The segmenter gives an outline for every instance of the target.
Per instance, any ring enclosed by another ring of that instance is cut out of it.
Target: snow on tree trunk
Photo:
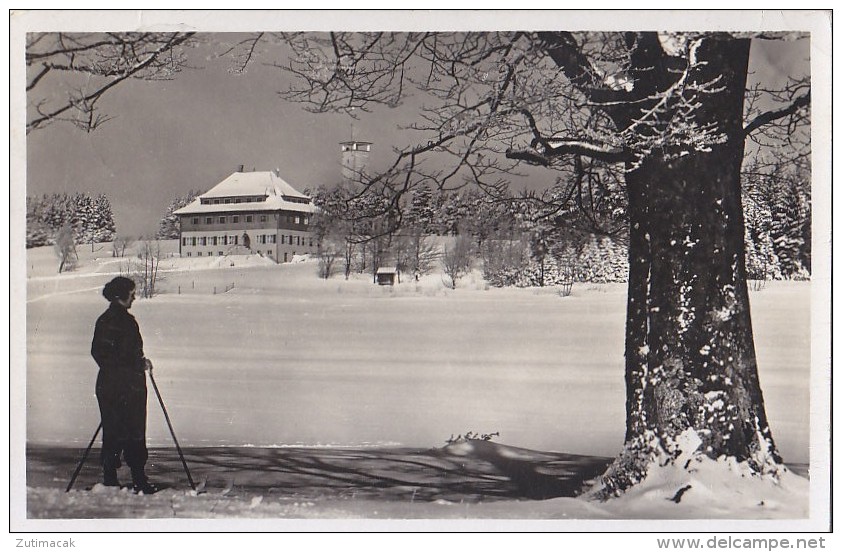
[[[740,168],[744,150],[742,113],[749,48],[747,40],[705,41],[702,53],[709,63],[698,70],[721,74],[717,92],[698,98],[702,102],[696,113],[696,125],[715,124],[724,138],[705,151],[693,151],[672,157],[651,154],[628,168],[627,183],[630,223],[630,266],[626,338],[627,423],[624,448],[603,477],[606,495],[619,493],[645,478],[652,466],[668,464],[681,455],[702,455],[714,459],[725,456],[748,464],[756,473],[776,473],[780,462],[767,421],[758,375],[749,308],[743,243],[744,227],[740,188]]]

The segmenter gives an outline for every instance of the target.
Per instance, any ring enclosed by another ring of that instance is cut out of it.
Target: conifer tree
[[[174,214],[175,211],[187,205],[196,199],[202,192],[198,190],[190,190],[186,195],[178,197],[172,200],[167,208],[167,212],[160,222],[156,237],[158,239],[178,239],[180,236],[180,224],[179,217]]]
[[[94,215],[93,241],[98,243],[109,242],[113,240],[116,232],[116,227],[110,202],[105,194],[101,193],[95,199],[93,203]]]

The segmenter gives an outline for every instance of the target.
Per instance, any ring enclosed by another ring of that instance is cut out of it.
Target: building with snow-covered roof
[[[311,198],[300,192],[280,177],[278,171],[262,171],[244,172],[240,169],[184,207],[175,211],[180,221],[180,252],[183,257],[216,256],[256,253],[270,258],[277,262],[288,262],[296,255],[316,253],[317,247],[310,226],[316,209]]]

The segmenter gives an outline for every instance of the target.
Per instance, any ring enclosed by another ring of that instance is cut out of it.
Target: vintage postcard
[[[12,532],[534,531],[633,534],[655,548],[653,532],[703,532],[699,546],[727,548],[744,532],[817,539],[830,528],[830,11],[11,11],[11,342],[10,525]]]

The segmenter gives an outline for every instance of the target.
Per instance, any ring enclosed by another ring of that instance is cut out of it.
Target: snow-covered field
[[[493,442],[526,449],[611,457],[621,448],[624,427],[623,352],[625,285],[576,284],[570,297],[561,297],[551,289],[489,289],[477,272],[463,279],[456,290],[447,289],[438,273],[393,287],[373,286],[368,277],[318,279],[313,261],[276,265],[259,258],[168,259],[161,264],[160,296],[136,302],[132,310],[144,336],[146,353],[155,363],[155,376],[182,446],[331,447],[442,447],[450,436],[466,432],[499,433]],[[119,271],[121,262],[105,250],[84,254],[78,271],[57,276],[53,251],[45,247],[27,252],[26,435],[28,445],[85,447],[99,421],[93,389],[97,371],[89,352],[93,321],[108,306],[100,294],[101,286]],[[786,462],[809,463],[810,289],[809,282],[772,282],[750,296],[761,380],[772,430]],[[431,503],[418,517],[630,518],[669,517],[665,499],[655,508],[641,497],[651,498],[661,487],[655,482],[621,501],[602,506],[564,497],[526,506],[478,505],[464,512]],[[756,518],[806,516],[806,481],[792,474],[787,484],[799,501],[747,492],[746,501],[767,506]],[[727,517],[748,504],[715,498],[713,491],[687,500],[677,517]],[[260,517],[331,517],[332,508],[302,509],[258,502],[225,514]],[[150,387],[149,443],[153,446],[171,446],[171,439]],[[378,517],[377,506],[344,504],[338,517]],[[700,469],[699,488],[718,479],[724,467],[713,464]],[[30,489],[30,498],[50,502],[57,490]],[[198,502],[196,517],[212,517]],[[154,518],[153,497],[146,497]]]

